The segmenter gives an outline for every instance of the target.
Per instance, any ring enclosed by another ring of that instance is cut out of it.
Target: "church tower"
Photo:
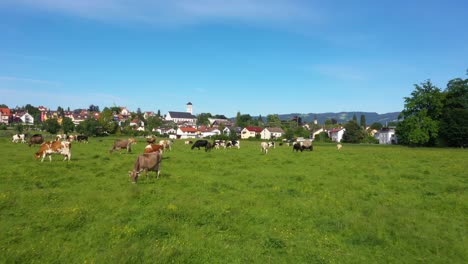
[[[192,113],[192,103],[190,102],[189,101],[186,105],[186,112],[190,113],[191,115]]]

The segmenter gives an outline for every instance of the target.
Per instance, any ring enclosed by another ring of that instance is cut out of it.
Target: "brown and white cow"
[[[54,154],[59,154],[64,156],[64,161],[66,160],[70,161],[71,157],[71,143],[69,142],[63,141],[54,141],[50,142],[46,142],[41,145],[39,149],[35,154],[35,159],[37,160],[42,157],[41,162],[43,162],[45,157],[48,156],[51,163],[52,159],[51,155]]]
[[[162,154],[159,152],[152,152],[154,153],[149,153],[143,154],[138,156],[134,164],[134,167],[132,171],[129,171],[129,177],[131,177],[133,183],[137,183],[138,178],[141,172],[145,170],[145,175],[148,176],[148,171],[155,171],[157,176],[157,178],[159,178],[160,172],[160,166],[162,159]]]
[[[126,149],[129,154],[131,151],[131,145],[137,143],[135,139],[134,138],[130,138],[126,140],[116,140],[112,148],[109,152],[112,153],[117,150]]]
[[[172,141],[170,140],[160,140],[159,144],[163,146],[164,150],[172,150]]]
[[[162,145],[156,144],[149,144],[145,147],[144,152],[145,153],[151,153],[159,151],[162,154],[164,147]]]

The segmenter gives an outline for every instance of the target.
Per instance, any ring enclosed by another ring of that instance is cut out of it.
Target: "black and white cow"
[[[240,141],[236,140],[230,140],[232,141],[227,141],[226,143],[226,147],[230,148],[233,147],[238,147],[236,148],[240,149]]]

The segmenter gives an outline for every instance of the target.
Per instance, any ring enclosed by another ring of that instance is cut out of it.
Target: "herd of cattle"
[[[30,147],[37,144],[41,146],[35,154],[35,160],[41,159],[42,163],[47,156],[52,161],[52,154],[58,154],[63,156],[65,160],[70,161],[71,157],[71,149],[73,141],[88,143],[88,137],[83,135],[57,135],[53,141],[45,141],[41,134],[33,134],[27,142],[28,134],[15,134],[12,138],[12,143],[27,143]],[[155,137],[146,138],[147,145],[144,149],[144,153],[138,156],[134,164],[133,169],[129,174],[133,183],[137,182],[139,176],[143,171],[147,175],[149,171],[154,171],[159,179],[160,171],[160,166],[162,159],[163,152],[172,150],[173,140],[160,140],[157,145]],[[204,139],[194,141],[187,140],[183,143],[190,145],[192,150],[196,148],[200,151],[200,148],[204,148],[206,152],[216,149],[225,148],[235,148],[240,149],[240,141],[236,140],[215,140],[211,142]],[[138,142],[133,138],[122,140],[115,140],[112,147],[108,152],[112,153],[116,151],[125,150],[130,154],[132,145]],[[284,140],[280,145],[287,144],[288,146],[292,145],[292,149],[297,152],[306,150],[313,151],[313,145],[311,140],[295,141]],[[268,142],[260,142],[261,152],[267,155],[270,148],[275,148],[277,144],[273,141]],[[339,150],[343,147],[339,143],[336,148]]]

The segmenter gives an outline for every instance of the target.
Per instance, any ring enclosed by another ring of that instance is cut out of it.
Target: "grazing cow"
[[[117,150],[126,149],[129,154],[131,151],[131,146],[132,144],[136,144],[136,140],[134,138],[130,138],[126,140],[115,140],[114,144],[111,150],[110,149],[110,153],[112,153]]]
[[[268,152],[268,151],[270,144],[267,142],[261,142],[261,149],[262,153],[267,154]]]
[[[302,150],[306,150],[313,151],[313,147],[312,142],[311,140],[306,140],[302,142]]]
[[[149,144],[145,147],[144,152],[145,153],[151,153],[159,151],[162,155],[163,149],[164,147],[162,145],[156,144]]]
[[[208,141],[206,140],[198,140],[192,145],[191,149],[193,150],[194,148],[198,148],[199,151],[200,149],[200,147],[205,147],[205,150],[207,145],[208,145]]]
[[[162,154],[158,152],[153,152],[155,153],[149,153],[143,154],[138,156],[134,164],[134,166],[133,171],[129,171],[129,175],[132,179],[132,183],[137,183],[138,178],[139,174],[143,171],[145,171],[146,176],[148,176],[148,171],[155,171],[157,176],[157,178],[159,178],[160,172],[160,164],[162,160]]]
[[[193,141],[185,141],[184,144],[186,145],[193,144]]]
[[[65,142],[58,141],[54,141],[52,142],[46,142],[41,145],[39,150],[35,153],[35,159],[37,160],[42,157],[41,162],[43,162],[44,158],[48,155],[50,163],[52,160],[51,155],[54,154],[59,154],[64,156],[64,160],[70,161],[71,157],[71,143],[65,141]]]
[[[269,143],[268,141],[268,146],[271,147],[275,148],[275,144],[276,145],[274,141],[270,141]]]
[[[164,150],[171,150],[172,142],[171,140],[160,140],[159,144],[163,146]]]
[[[293,151],[297,151],[296,152],[300,151],[302,152],[303,150],[301,144],[298,142],[297,142],[293,144]]]
[[[25,143],[25,134],[15,134],[14,136],[13,134],[12,141],[14,143],[18,143],[19,140],[21,140],[21,143]]]
[[[156,140],[156,138],[151,136],[147,136],[149,137],[146,137],[146,142],[149,144],[154,144]]]
[[[88,143],[88,136],[84,135],[78,135],[76,138],[77,141],[79,142],[83,142]]]
[[[336,147],[337,147],[337,150],[341,150],[342,146],[339,142]]]
[[[231,148],[232,147],[238,147],[236,148],[240,149],[240,141],[234,140],[230,140],[232,141],[227,141],[226,146],[227,147]]]
[[[40,134],[34,134],[30,139],[28,144],[30,148],[32,146],[30,145],[40,144],[44,143],[44,139],[42,135]]]
[[[212,148],[214,148],[214,143],[211,143],[209,141],[205,147],[205,152],[211,151]]]
[[[77,138],[73,135],[67,135],[66,139],[68,142],[72,142]]]

